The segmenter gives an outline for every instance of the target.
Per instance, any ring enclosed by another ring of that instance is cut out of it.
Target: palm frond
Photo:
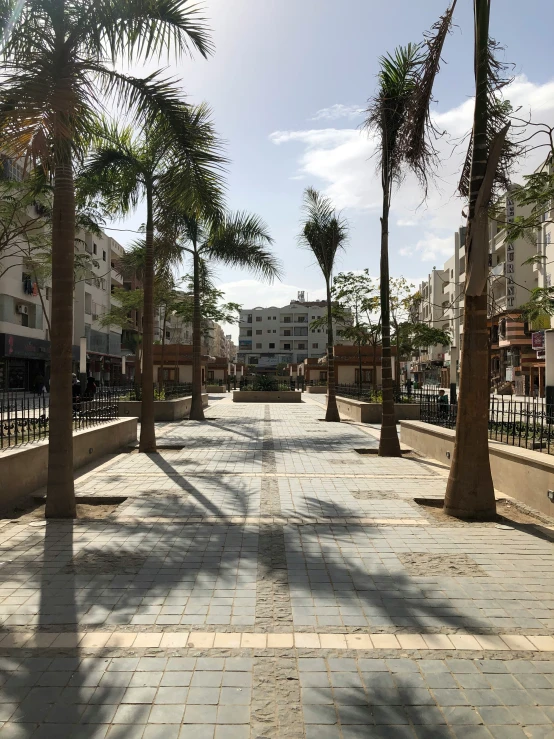
[[[451,29],[453,15],[457,0],[453,0],[451,5],[444,14],[433,26],[430,32],[426,33],[424,42],[426,49],[424,60],[418,72],[419,78],[411,97],[406,124],[407,133],[405,158],[408,165],[416,175],[423,186],[427,191],[428,172],[437,158],[436,150],[431,141],[431,137],[437,137],[441,134],[432,123],[430,115],[430,108],[434,83],[440,68],[441,56],[445,40]]]
[[[227,214],[213,223],[206,240],[201,246],[200,251],[203,259],[219,261],[231,267],[242,267],[271,282],[276,278],[281,279],[281,266],[279,261],[267,247],[272,244],[272,239],[263,220],[257,216],[242,212]]]
[[[309,249],[313,253],[326,280],[330,281],[335,262],[337,252],[343,249],[348,239],[348,222],[336,212],[329,198],[323,196],[313,188],[307,188],[304,193],[303,207],[304,219],[303,226],[298,240],[302,246]]]

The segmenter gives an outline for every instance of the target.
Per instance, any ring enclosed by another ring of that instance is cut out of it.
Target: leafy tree
[[[119,110],[134,119],[153,120],[162,113],[186,148],[190,142],[190,122],[178,88],[155,72],[143,80],[120,72],[116,65],[119,58],[132,62],[173,51],[178,54],[196,49],[205,57],[211,50],[204,23],[196,7],[186,0],[140,0],[101,2],[35,0],[25,3],[15,0],[0,0],[1,47],[0,132],[4,152],[11,158],[38,159],[53,178],[52,257],[53,284],[51,350],[50,427],[56,431],[50,435],[46,516],[72,518],[76,515],[72,462],[73,426],[71,397],[75,212],[74,161],[82,158],[90,134],[91,122],[106,99],[117,103]]]
[[[82,180],[89,183],[90,192],[101,197],[106,208],[113,213],[126,213],[135,209],[144,197],[146,213],[143,278],[144,296],[143,319],[143,348],[141,429],[139,447],[139,452],[156,452],[153,385],[153,352],[154,294],[156,247],[164,247],[161,263],[168,265],[171,259],[179,260],[180,253],[172,233],[167,230],[168,211],[176,207],[219,208],[221,199],[221,182],[217,170],[222,161],[218,153],[219,146],[211,123],[209,109],[203,105],[194,108],[182,105],[181,110],[186,123],[187,137],[176,136],[170,121],[160,115],[137,136],[130,127],[120,128],[106,121],[100,126],[93,151],[89,156],[83,171]]]
[[[375,95],[369,102],[366,128],[377,137],[382,190],[380,289],[382,348],[382,402],[383,408],[379,450],[381,456],[401,456],[395,418],[391,358],[391,335],[389,253],[388,247],[389,231],[389,216],[394,185],[400,183],[407,169],[413,171],[426,188],[429,168],[436,156],[433,146],[429,142],[430,133],[434,131],[429,112],[434,80],[439,68],[443,45],[450,28],[456,0],[454,0],[445,14],[433,27],[434,33],[428,34],[423,43],[397,48],[393,54],[381,58],[378,89]]]
[[[228,266],[246,268],[269,281],[280,276],[280,268],[277,260],[267,247],[273,243],[266,225],[259,217],[246,213],[224,213],[219,207],[214,207],[212,217],[195,215],[193,211],[185,211],[174,216],[173,225],[176,241],[183,254],[189,254],[192,260],[192,292],[194,297],[193,314],[193,381],[190,420],[203,421],[201,365],[201,329],[203,316],[202,295],[213,288],[210,271],[212,263],[220,263]]]
[[[337,252],[345,247],[348,236],[348,223],[335,210],[330,200],[312,188],[307,188],[304,193],[303,209],[304,213],[304,221],[299,239],[301,244],[313,253],[322,272],[326,286],[327,312],[327,378],[328,396],[325,420],[329,422],[341,422],[336,399],[336,383],[334,363],[334,345],[331,282]]]
[[[465,519],[486,519],[495,515],[496,505],[489,458],[488,438],[489,402],[489,331],[487,323],[488,245],[488,210],[496,185],[505,186],[513,149],[505,143],[509,125],[507,119],[511,111],[508,105],[497,97],[498,90],[508,81],[501,78],[503,67],[495,58],[496,46],[489,36],[490,0],[474,0],[474,46],[475,102],[472,134],[461,182],[461,193],[469,200],[466,246],[466,273],[463,326],[464,345],[461,360],[460,384],[455,443],[444,505],[446,514]]]

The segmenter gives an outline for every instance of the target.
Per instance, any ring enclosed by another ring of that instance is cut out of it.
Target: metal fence
[[[192,383],[164,383],[163,385],[159,383],[154,383],[153,388],[154,400],[169,400],[182,397],[190,396],[192,393]],[[131,385],[121,385],[117,387],[111,388],[111,392],[118,395],[120,400],[142,401],[143,391],[142,385],[133,384]]]
[[[531,400],[527,402],[515,401],[501,397],[491,397],[489,409],[489,438],[496,441],[510,445],[534,450],[548,454],[554,454],[554,407],[540,404]],[[456,428],[457,406],[438,402],[436,396],[422,401],[420,405],[421,413],[421,421],[452,429]]]
[[[357,384],[336,384],[336,394],[340,396],[355,399],[366,402],[382,402],[382,392],[380,386],[376,389],[364,384],[361,389]],[[420,403],[429,398],[436,398],[438,394],[438,389],[433,387],[427,387],[407,390],[403,388],[393,387],[393,392],[395,403]]]
[[[50,429],[49,399],[42,395],[28,395],[18,396],[6,394],[0,396],[0,449],[4,449],[41,440],[48,436]],[[73,427],[75,431],[98,425],[119,418],[118,404],[119,394],[113,390],[101,388],[96,390],[93,396],[76,396],[72,397]]]
[[[291,391],[296,389],[296,384],[294,380],[280,380],[269,377],[260,377],[252,378],[248,377],[241,380],[238,385],[238,389],[246,391]]]

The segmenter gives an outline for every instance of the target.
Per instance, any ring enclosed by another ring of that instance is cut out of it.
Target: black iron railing
[[[261,376],[256,378],[245,378],[238,383],[238,389],[246,391],[292,391],[296,390],[296,384],[294,380],[283,380]]]
[[[382,402],[382,392],[380,387],[375,389],[369,385],[365,384],[360,388],[358,384],[336,384],[336,393],[338,396],[350,398],[366,402]],[[432,390],[427,388],[416,389],[412,388],[410,390],[394,387],[393,389],[394,399],[396,403],[420,403],[424,401],[428,398],[435,398],[437,394],[436,388]]]
[[[5,394],[0,397],[0,449],[4,449],[41,440],[48,436],[50,429],[49,397],[42,395],[16,395]],[[96,390],[95,394],[85,395],[74,394],[72,398],[73,426],[75,431],[98,425],[118,418],[118,393],[110,389],[101,388]]]
[[[489,438],[496,441],[510,445],[533,450],[549,454],[554,454],[554,407],[530,399],[528,402],[517,401],[502,397],[491,397],[489,409]],[[421,412],[420,417],[421,421],[453,429],[456,424],[457,406],[439,402],[436,396],[422,401],[420,405]]]
[[[192,393],[192,383],[164,383],[163,385],[159,383],[154,383],[153,388],[154,400],[169,400],[182,397],[190,396]],[[117,394],[120,400],[127,400],[138,401],[142,400],[143,394],[143,390],[142,385],[130,384],[132,385],[122,385],[111,390]]]

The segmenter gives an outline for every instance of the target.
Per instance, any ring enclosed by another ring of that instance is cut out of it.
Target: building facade
[[[239,325],[239,343],[237,359],[247,365],[256,365],[260,368],[273,368],[278,364],[301,363],[307,358],[323,356],[326,352],[327,338],[327,331],[326,327],[312,328],[310,323],[326,316],[327,306],[326,301],[315,301],[294,300],[282,307],[257,307],[241,311]],[[351,343],[343,340],[343,344]]]

